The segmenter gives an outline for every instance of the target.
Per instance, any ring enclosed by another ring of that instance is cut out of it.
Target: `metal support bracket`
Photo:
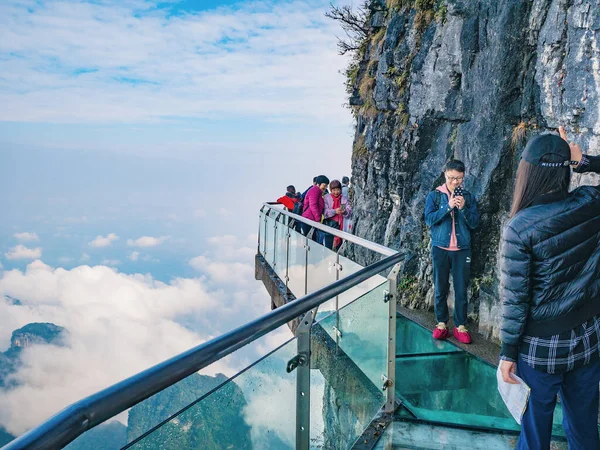
[[[298,355],[288,363],[288,369],[292,361],[296,363],[297,373],[296,388],[296,450],[310,450],[310,344],[311,328],[318,309],[318,307],[304,314],[296,330]]]
[[[398,286],[398,276],[400,269],[400,262],[393,267],[388,276],[388,289],[385,291],[384,300],[388,305],[388,341],[387,364],[387,375],[385,375],[385,380],[382,376],[383,385],[382,388],[386,394],[386,402],[384,408],[385,412],[390,413],[394,411],[395,405],[395,389],[387,389],[394,386],[396,377],[396,311],[397,305],[395,300]]]
[[[381,374],[381,381],[383,382],[382,387],[383,391],[384,391],[388,390],[386,389],[393,386],[394,382],[388,378],[385,374]]]
[[[384,303],[387,303],[394,298],[393,294],[392,294],[386,290],[384,290],[384,300],[383,298]]]
[[[333,326],[333,330],[337,337],[337,338],[341,339],[343,337],[343,333],[339,330],[337,326]]]
[[[343,270],[343,266],[337,262],[331,262],[331,266],[335,268],[337,271],[341,271]]]

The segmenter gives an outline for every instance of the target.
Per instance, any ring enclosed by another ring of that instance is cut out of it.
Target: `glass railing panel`
[[[174,449],[291,449],[295,448],[296,386],[296,372],[286,373],[287,362],[297,354],[297,342],[294,338],[208,394],[204,395],[196,392],[192,386],[184,391],[179,392],[179,397],[171,396],[163,400],[176,402],[188,407],[173,417],[129,447],[137,450]]]
[[[289,228],[286,224],[287,224],[286,216],[280,216],[278,221],[276,222],[275,239],[275,257],[274,255],[275,262],[272,267],[277,275],[284,283],[286,282],[287,270],[288,248],[287,248]]]
[[[379,285],[335,313],[328,316],[318,323],[338,345],[342,350],[378,389],[382,390],[382,375],[387,375],[388,330],[389,326],[388,305],[384,300],[388,285],[386,280]]]
[[[265,230],[265,213],[261,211],[259,215],[259,252],[264,258],[265,245],[266,241]]]
[[[464,351],[456,346],[446,341],[437,340],[432,338],[431,331],[424,328],[418,324],[402,316],[398,316],[396,322],[396,355],[400,357],[405,355],[439,353],[460,352]]]
[[[290,229],[289,251],[288,262],[288,288],[295,297],[299,298],[305,296],[306,256],[306,237],[294,229]],[[312,244],[314,241],[308,241]]]
[[[337,279],[336,266],[337,256],[335,252],[313,241],[309,241],[309,245],[310,249],[308,253],[307,278],[308,294],[315,292],[320,289],[335,282]],[[320,305],[317,317],[322,317],[336,310],[336,303],[335,298]]]
[[[267,263],[272,267],[274,262],[275,252],[274,242],[275,240],[275,217],[277,213],[275,210],[269,210],[266,217],[265,240],[265,250],[263,255]]]
[[[385,281],[385,276],[377,275],[342,293],[338,297],[338,309],[343,307],[378,286]],[[355,273],[364,268],[363,266],[355,262],[344,256],[339,255],[339,265],[340,263],[339,279],[345,278]]]
[[[344,352],[337,351],[335,341],[316,324],[311,337],[311,393],[310,402],[311,426],[310,440],[312,449],[331,449],[342,450],[349,449],[368,425],[385,402],[383,395]]]
[[[396,358],[396,393],[403,401],[405,406],[420,419],[443,424],[476,427],[501,431],[519,431],[519,427],[506,408],[497,390],[496,369],[471,355],[463,351],[448,354],[408,355]],[[561,428],[562,412],[558,405],[554,418],[553,433],[558,436],[564,435]]]

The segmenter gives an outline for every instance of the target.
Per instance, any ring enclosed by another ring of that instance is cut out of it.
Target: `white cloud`
[[[23,352],[23,365],[16,374],[21,386],[7,391],[0,391],[0,423],[13,433],[18,434],[75,401],[196,345],[211,337],[215,330],[211,321],[222,312],[219,294],[210,293],[199,279],[175,279],[169,284],[162,283],[147,275],[126,275],[104,266],[82,266],[69,270],[52,268],[38,260],[29,265],[24,273],[18,270],[6,271],[0,279],[0,296],[9,295],[20,300],[24,306],[20,307],[0,301],[0,345],[5,349],[9,344],[12,331],[33,321],[54,323],[68,329],[67,347],[31,346]],[[204,332],[193,332],[175,322],[179,316],[194,316],[205,319]],[[232,374],[232,368],[222,362],[208,368],[207,373],[223,372]],[[212,319],[206,318],[210,312]]]
[[[13,236],[17,239],[23,241],[38,241],[39,239],[38,235],[34,232],[33,233],[27,232],[22,232],[20,233],[15,233]]]
[[[122,264],[123,263],[119,260],[113,259],[105,259],[101,261],[101,264],[107,266],[118,266]]]
[[[137,261],[139,259],[140,253],[136,251],[133,251],[129,254],[128,259],[130,259],[132,261]]]
[[[105,237],[101,235],[98,235],[93,241],[89,242],[88,246],[99,248],[104,247],[111,246],[113,242],[119,239],[119,237],[114,233],[110,233]]]
[[[67,264],[72,262],[73,260],[73,258],[71,257],[59,257],[58,260],[61,264]]]
[[[5,252],[5,257],[10,260],[25,259],[37,259],[41,257],[42,253],[42,249],[38,247],[31,249],[21,244],[19,244],[12,248],[6,253]]]
[[[89,261],[91,258],[89,254],[85,253],[83,253],[80,258],[81,263],[82,262]]]
[[[338,24],[324,17],[329,1],[251,2],[209,11],[174,14],[156,7],[155,1],[123,2],[43,2],[26,4],[13,0],[0,3],[0,24],[4,37],[0,43],[0,51],[6,56],[3,62],[3,87],[0,91],[0,102],[7,107],[0,110],[0,120],[70,122],[125,122],[153,121],[168,117],[261,117],[271,120],[304,120],[349,123],[349,115],[340,114],[340,106],[344,101],[343,75],[339,73],[346,61],[337,54],[335,34],[341,34]],[[60,91],[60,102],[56,101],[56,91]]]
[[[4,269],[3,268],[3,266],[1,262],[0,263],[0,270]]]
[[[219,236],[209,237],[208,242],[212,247],[216,258],[222,261],[233,262],[240,262],[252,265],[254,264],[254,257],[257,252],[256,247],[249,246],[248,243],[234,235],[223,235]],[[254,246],[258,242],[254,239]]]
[[[254,282],[254,257],[257,251],[250,247],[246,246],[244,242],[235,236],[227,234],[227,235],[214,236],[207,239],[211,247],[209,251],[203,255],[192,258],[189,263],[194,269],[209,276],[211,280],[216,283],[228,283],[240,285],[247,285]]]
[[[221,246],[225,245],[227,246],[231,246],[236,244],[238,239],[235,235],[223,235],[219,236],[215,236],[208,238],[208,242],[213,245]]]
[[[155,237],[147,236],[143,236],[135,240],[128,239],[127,244],[129,246],[140,247],[144,248],[149,247],[153,247],[161,244],[170,238],[167,236]]]
[[[223,218],[228,218],[232,216],[232,212],[226,208],[222,208],[224,207],[217,209],[217,214]]]

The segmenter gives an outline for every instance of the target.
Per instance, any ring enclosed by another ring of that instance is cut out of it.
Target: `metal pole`
[[[318,307],[306,313],[300,322],[296,330],[298,354],[299,358],[296,387],[296,450],[309,450],[310,446],[310,345],[311,329],[313,321],[318,309]]]
[[[263,252],[263,256],[265,259],[266,261],[267,250],[268,246],[267,245],[268,240],[266,239],[267,235],[267,218],[270,210],[265,213],[264,224],[264,234],[265,240]]]
[[[262,207],[259,213],[259,218],[258,243],[258,252],[260,255],[261,251],[261,244],[260,231],[262,218],[263,210],[264,207]]]
[[[279,215],[278,215],[274,217],[273,242],[273,259],[272,268],[275,269],[276,265],[277,245],[277,237],[278,221]]]
[[[339,342],[341,335],[340,328],[339,305],[339,295],[335,297],[336,321],[335,329],[336,341],[336,354],[340,353],[339,352]],[[340,246],[336,255],[336,281],[340,280],[340,272],[344,269],[340,264],[340,253],[344,250],[346,245],[346,240]]]
[[[386,402],[384,408],[385,412],[392,413],[395,407],[395,399],[396,359],[396,327],[397,289],[397,279],[400,268],[400,262],[393,267],[388,276],[388,286],[389,292],[387,296],[388,308],[388,340],[387,363],[387,380],[385,380],[384,388],[386,391]]]
[[[291,233],[289,225],[289,221],[288,220],[288,225],[286,228],[286,259],[285,278],[285,282],[286,288],[288,288],[289,278],[289,269],[290,249],[290,245]]]
[[[305,240],[305,244],[304,248],[306,249],[305,256],[305,290],[304,294],[307,295],[308,293],[308,261],[309,257],[308,257],[310,249],[309,240],[310,239],[311,239],[314,232],[314,228],[312,228],[307,234]]]

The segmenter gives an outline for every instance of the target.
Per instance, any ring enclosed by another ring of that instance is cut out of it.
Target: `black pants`
[[[447,303],[447,299],[449,288],[449,279],[451,273],[453,280],[455,297],[454,320],[455,326],[466,325],[467,317],[467,287],[470,275],[471,250],[469,249],[454,251],[449,251],[433,246],[432,251],[433,273],[435,292],[434,308],[437,322],[442,322],[447,323],[449,319],[449,313]]]

